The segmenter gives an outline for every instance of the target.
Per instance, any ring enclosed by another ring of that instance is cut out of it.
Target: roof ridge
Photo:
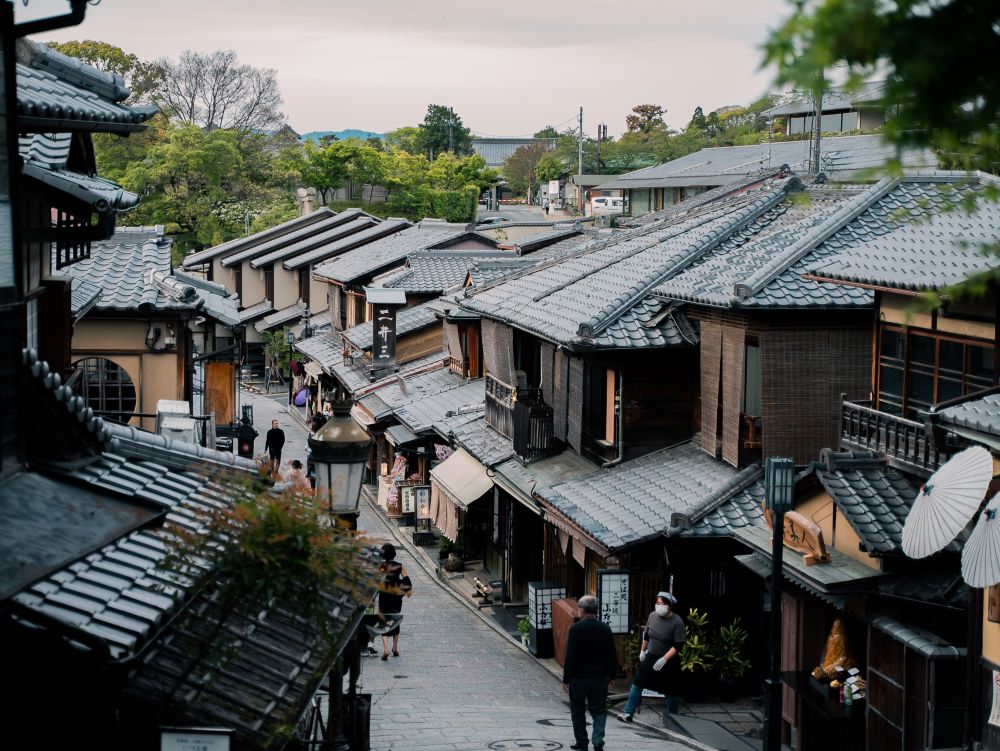
[[[755,463],[738,472],[736,476],[732,478],[721,488],[705,500],[701,507],[691,514],[685,515],[690,523],[694,524],[744,490],[763,476],[763,468],[760,464]]]
[[[753,201],[746,207],[743,215],[711,234],[668,268],[651,277],[637,289],[633,295],[623,302],[607,306],[589,321],[578,328],[578,335],[592,337],[601,334],[622,313],[633,307],[638,299],[646,297],[663,281],[700,258],[709,250],[778,204],[795,184],[795,179],[790,179],[769,195]],[[684,231],[686,232],[703,225],[712,220],[708,219]]]
[[[108,71],[103,71],[82,61],[78,58],[72,57],[50,47],[46,44],[27,40],[19,40],[19,50],[30,50],[20,62],[36,70],[43,71],[70,85],[77,86],[90,93],[106,98],[115,103],[120,102],[127,98],[131,93],[122,76]]]
[[[895,188],[900,183],[898,179],[884,178],[877,183],[851,199],[818,226],[799,239],[783,252],[755,272],[744,282],[734,285],[733,294],[733,302],[753,297],[778,276],[807,255],[819,245],[870,208]]]

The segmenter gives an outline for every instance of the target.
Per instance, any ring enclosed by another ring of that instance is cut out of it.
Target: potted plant
[[[631,680],[637,669],[638,665],[639,656],[641,649],[641,641],[640,634],[643,627],[639,627],[626,638],[623,645],[623,670],[627,679]]]
[[[691,607],[686,620],[686,639],[680,651],[681,670],[683,674],[682,689],[685,696],[689,701],[703,701],[708,692],[709,679],[714,666],[713,646],[708,629],[709,623],[708,614]]]
[[[750,662],[745,655],[745,648],[749,633],[740,625],[740,619],[736,618],[731,624],[721,627],[715,637],[714,653],[715,657],[715,669],[719,684],[720,699],[727,702],[734,701],[738,696],[738,683],[750,666]]]
[[[530,622],[527,616],[524,616],[517,622],[516,627],[520,635],[521,642],[526,648],[529,647],[530,633]]]
[[[446,560],[454,548],[453,544],[446,536],[440,536],[438,541],[439,555],[439,560]]]

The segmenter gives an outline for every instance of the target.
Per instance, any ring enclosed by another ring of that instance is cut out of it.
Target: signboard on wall
[[[597,573],[598,584],[599,618],[611,628],[612,633],[629,633],[630,579],[628,570],[610,569],[599,569]]]
[[[395,367],[396,358],[396,306],[382,304],[373,306],[373,338],[371,366],[376,370]]]

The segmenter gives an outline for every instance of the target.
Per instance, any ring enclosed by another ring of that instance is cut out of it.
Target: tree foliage
[[[886,74],[885,102],[892,105],[883,132],[890,141],[899,145],[935,148],[950,165],[997,170],[1000,159],[1000,80],[990,60],[1000,60],[1000,4],[993,0],[963,0],[959,2],[928,2],[924,0],[816,0],[812,2],[795,1],[791,16],[772,33],[765,47],[765,61],[778,66],[779,82],[812,91],[827,85],[824,73],[838,67],[847,67],[849,85]]]
[[[503,174],[511,190],[519,196],[534,191],[538,184],[537,165],[544,155],[549,151],[549,147],[544,142],[536,141],[519,147],[503,164]]]
[[[448,150],[459,155],[467,155],[472,153],[472,144],[471,131],[463,125],[461,118],[450,108],[442,105],[430,104],[423,122],[419,126],[417,144],[422,153],[428,154],[431,159]]]
[[[162,59],[157,63],[163,72],[162,84],[156,92],[157,101],[168,116],[180,123],[210,129],[231,129],[241,134],[277,130],[285,120],[279,108],[282,102],[274,70],[257,68],[239,63],[235,52],[221,50],[205,54],[189,51],[183,51],[177,61]]]
[[[144,104],[150,102],[163,81],[163,71],[157,63],[140,60],[137,56],[109,43],[92,40],[74,41],[60,43],[48,42],[49,47],[71,57],[77,58],[100,70],[116,74],[122,77],[130,91],[129,97],[125,100],[125,104]]]
[[[641,135],[649,135],[666,131],[667,127],[663,118],[666,113],[666,109],[658,105],[652,104],[641,104],[633,108],[632,113],[626,116],[626,126],[628,134]]]

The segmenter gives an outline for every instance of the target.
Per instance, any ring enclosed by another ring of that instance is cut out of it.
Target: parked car
[[[481,220],[477,221],[476,226],[491,226],[500,224],[505,223],[510,221],[508,218],[500,216],[494,216],[492,217],[488,217]]]
[[[591,209],[592,215],[611,214],[618,214],[624,212],[624,199],[621,197],[600,196],[602,197],[595,197],[591,199]]]

